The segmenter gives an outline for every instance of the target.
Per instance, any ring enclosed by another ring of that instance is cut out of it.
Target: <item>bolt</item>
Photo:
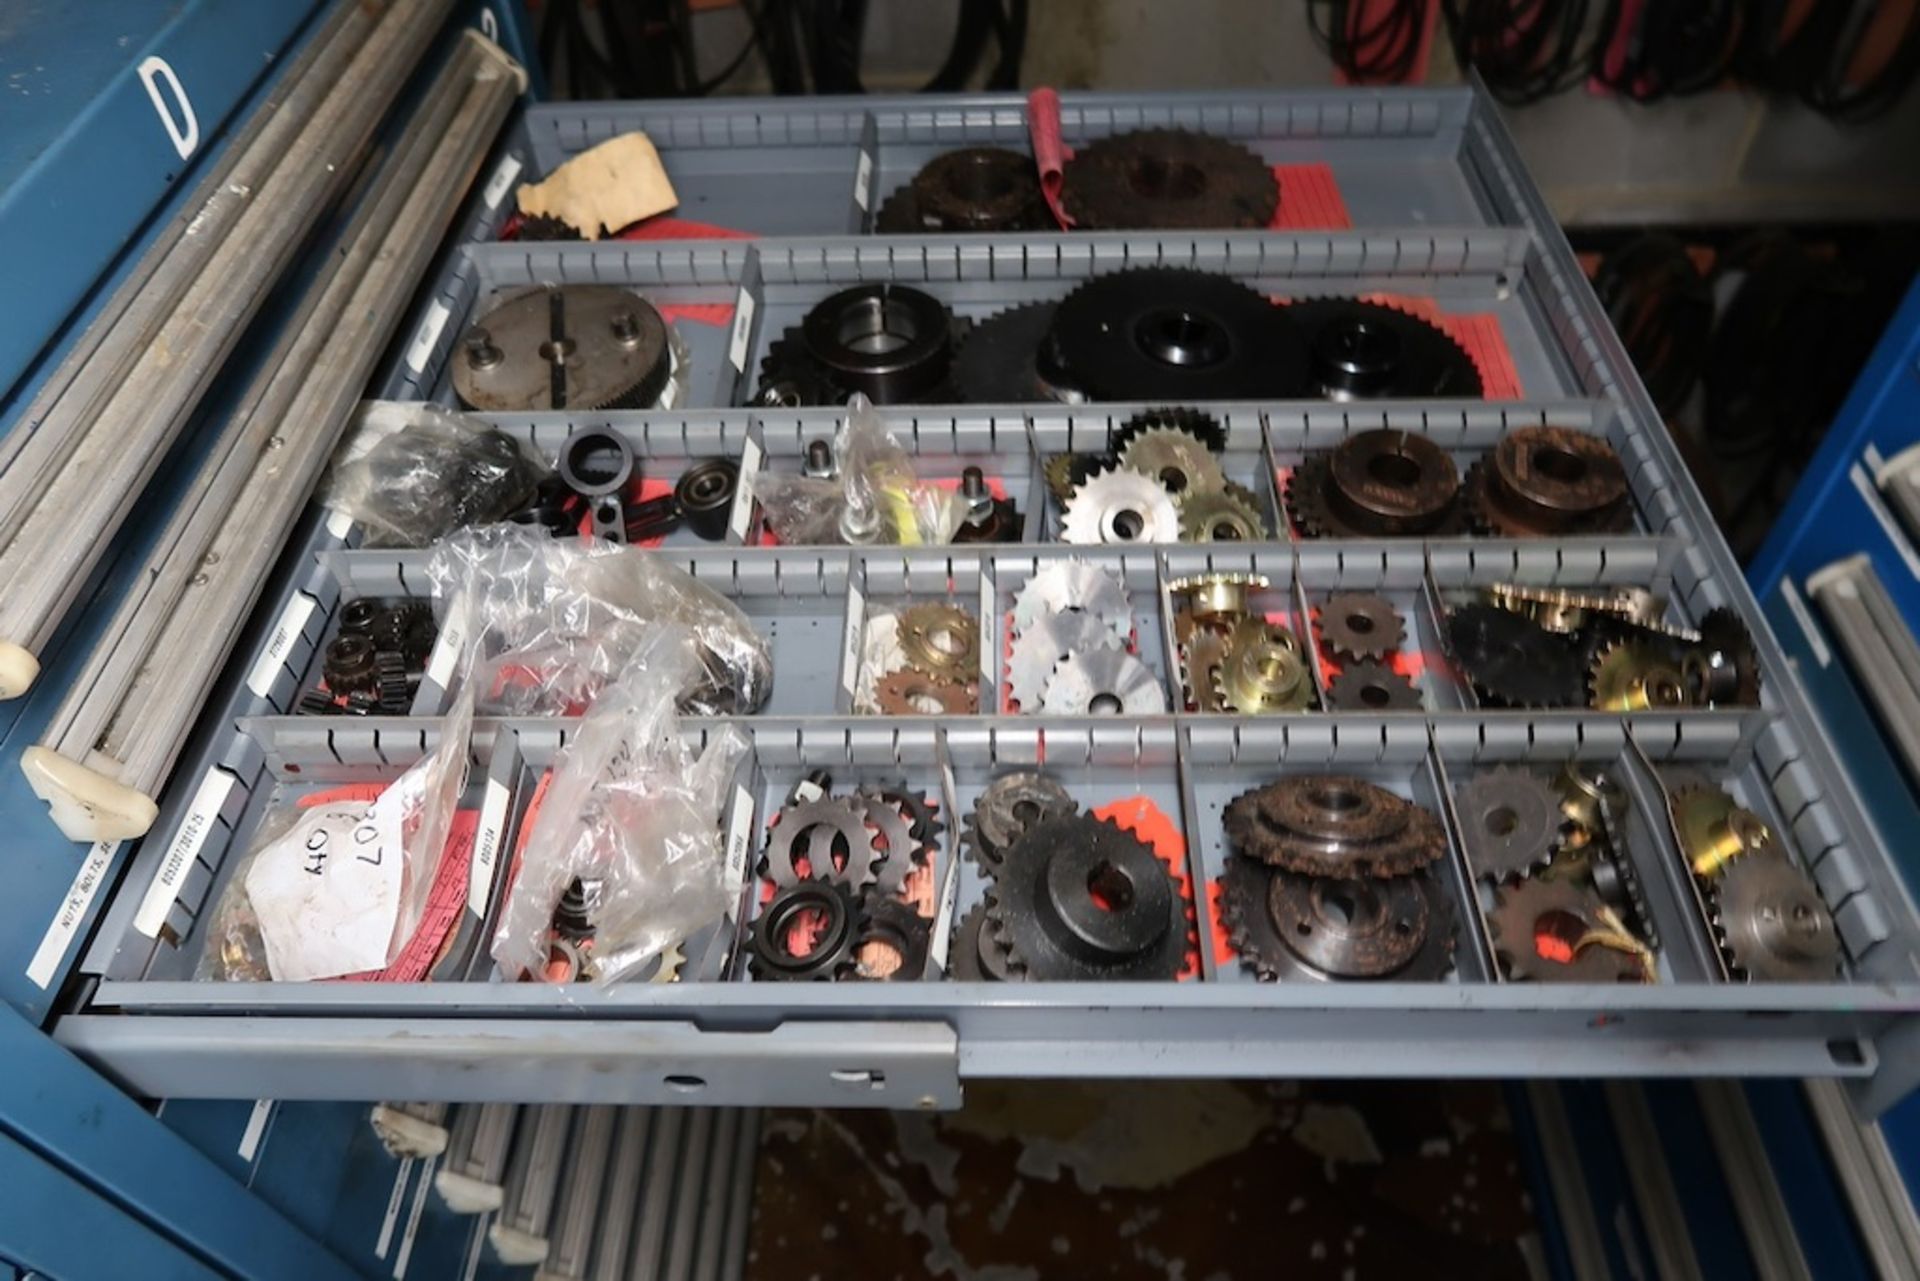
[[[832,450],[828,442],[824,440],[813,440],[807,445],[804,469],[805,475],[814,478],[826,478],[833,476],[834,470]]]
[[[966,519],[969,525],[980,525],[990,520],[994,512],[995,503],[986,483],[982,469],[976,466],[969,466],[962,471],[961,494],[967,505]]]
[[[467,361],[471,367],[481,369],[493,367],[503,359],[503,352],[492,343],[490,332],[482,327],[475,327],[468,332],[464,340]]]
[[[626,347],[636,346],[639,341],[639,332],[637,318],[631,311],[623,311],[613,316],[611,322],[612,332],[617,342]]]

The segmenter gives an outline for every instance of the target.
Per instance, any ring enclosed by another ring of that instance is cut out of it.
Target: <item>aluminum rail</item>
[[[1810,1080],[1803,1085],[1810,1109],[1860,1233],[1860,1239],[1879,1276],[1889,1281],[1920,1276],[1920,1217],[1879,1124],[1860,1122],[1844,1090],[1835,1082]]]
[[[1920,788],[1920,646],[1892,601],[1867,555],[1858,555],[1835,562],[1811,574],[1805,583],[1847,658],[1849,667],[1899,754],[1909,779]]]
[[[313,284],[286,337],[225,430],[146,566],[47,726],[40,743],[23,753],[20,766],[64,833],[74,840],[126,839],[145,833],[157,812],[153,796],[165,780],[285,540],[460,203],[525,80],[516,65],[485,38],[470,32],[432,86],[400,149],[383,166],[328,275]]]
[[[326,94],[289,138],[280,112],[255,135],[243,163],[262,166],[265,178],[257,188],[243,186],[230,174],[225,188],[243,203],[162,320],[153,326],[120,371],[88,364],[63,393],[86,399],[70,429],[42,422],[23,442],[7,470],[15,498],[0,513],[0,698],[20,697],[39,676],[39,653],[87,582],[142,490],[183,429],[224,361],[294,255],[343,190],[360,156],[449,14],[452,0],[396,0],[338,73],[318,80]],[[323,59],[307,65],[307,79],[322,77]],[[191,227],[182,244],[202,233]]]

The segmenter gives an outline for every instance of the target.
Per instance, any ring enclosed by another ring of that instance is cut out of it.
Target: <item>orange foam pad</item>
[[[1489,313],[1444,313],[1431,298],[1389,294],[1370,295],[1364,300],[1394,307],[1438,326],[1464,348],[1475,364],[1483,384],[1483,400],[1514,400],[1522,397],[1521,383],[1497,316]]]
[[[1272,169],[1279,184],[1280,200],[1269,226],[1273,229],[1298,230],[1348,230],[1354,225],[1341,195],[1331,166],[1322,162],[1275,165]]]
[[[424,979],[442,949],[466,903],[468,872],[476,838],[479,814],[476,810],[459,810],[452,817],[447,841],[437,868],[424,915],[400,954],[384,969],[343,976],[343,982],[418,982]]]

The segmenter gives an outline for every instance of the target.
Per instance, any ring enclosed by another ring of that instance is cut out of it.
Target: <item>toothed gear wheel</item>
[[[1495,907],[1486,915],[1497,955],[1502,962],[1507,980],[1573,983],[1639,983],[1647,981],[1646,969],[1638,954],[1594,942],[1574,950],[1581,937],[1604,927],[1602,901],[1593,890],[1563,879],[1532,877],[1495,889]]]
[[[1109,468],[1110,460],[1103,456],[1091,454],[1061,454],[1048,457],[1042,469],[1049,491],[1062,506],[1070,499],[1077,488]]]
[[[1327,685],[1327,702],[1331,711],[1384,712],[1424,709],[1424,701],[1419,691],[1407,677],[1386,664],[1370,661],[1360,661],[1347,664]]]
[[[989,923],[1008,950],[1009,970],[1033,981],[1112,980],[1170,980],[1178,977],[1188,955],[1189,924],[1184,900],[1168,867],[1149,846],[1113,822],[1082,814],[1034,823],[1006,850]]]
[[[951,383],[961,403],[1015,403],[1077,402],[1083,398],[1062,371],[1042,366],[1041,354],[1052,326],[1057,303],[1046,301],[1017,305],[976,322],[967,330],[952,360]]]
[[[1322,603],[1317,618],[1322,643],[1338,661],[1347,662],[1383,660],[1404,642],[1406,635],[1405,620],[1388,600],[1374,593],[1344,592],[1329,595]]]
[[[1655,647],[1631,641],[1621,641],[1602,647],[1589,664],[1587,683],[1590,705],[1598,710],[1619,713],[1680,708],[1690,704],[1687,684],[1680,669]]]
[[[671,329],[651,303],[624,287],[609,285],[565,285],[525,292],[494,305],[463,333],[448,361],[450,382],[461,406],[483,412],[515,412],[654,407],[671,387],[675,363]]]
[[[881,234],[968,233],[1057,229],[1041,189],[1037,167],[1031,156],[1002,148],[976,147],[946,152],[930,160],[911,180],[888,196],[875,216],[874,231]]]
[[[1179,517],[1181,540],[1194,543],[1225,542],[1263,542],[1269,540],[1271,532],[1259,509],[1258,501],[1250,492],[1238,486],[1230,484],[1218,491],[1184,493],[1176,497],[1176,509]]]
[[[377,691],[376,700],[379,711],[386,715],[405,715],[410,709],[412,700],[405,656],[398,651],[380,650],[374,655],[377,677]]]
[[[922,715],[969,715],[978,713],[977,687],[910,669],[899,669],[882,676],[874,687],[875,701],[882,715],[899,716]]]
[[[859,796],[865,819],[876,831],[881,854],[877,865],[873,890],[880,895],[893,896],[901,893],[906,877],[915,867],[915,856],[919,848],[906,818],[899,806],[878,793],[862,791]]]
[[[1696,703],[1709,706],[1760,706],[1760,679],[1758,658],[1750,633],[1735,611],[1726,607],[1714,607],[1700,619],[1698,644],[1682,654],[1681,665]]]
[[[907,607],[899,613],[898,639],[902,654],[910,667],[927,675],[964,684],[978,680],[980,672],[979,627],[974,615],[960,607],[946,602],[920,602]]]
[[[1451,967],[1456,934],[1451,903],[1435,882],[1424,874],[1385,880],[1346,881],[1300,876],[1239,858],[1230,860],[1221,880],[1221,915],[1231,944],[1244,967],[1264,981],[1287,980],[1334,981],[1431,981],[1443,977]]]
[[[1059,303],[1041,360],[1042,370],[1057,369],[1090,400],[1183,403],[1294,398],[1307,387],[1305,347],[1295,325],[1273,301],[1229,277],[1185,268],[1150,267],[1126,270],[1092,278]]]
[[[795,395],[812,396],[822,384],[833,387],[838,404],[857,391],[876,404],[937,403],[956,399],[948,380],[953,353],[967,326],[932,295],[909,286],[873,282],[838,291],[817,303],[802,320],[771,343],[761,363],[761,391],[790,385]]]
[[[1599,437],[1570,428],[1520,427],[1506,434],[1489,454],[1470,467],[1465,486],[1468,506],[1478,532],[1513,538],[1564,536],[1569,534],[1630,532],[1634,524],[1625,469],[1613,447]]]
[[[1746,858],[1770,852],[1776,840],[1771,826],[1756,813],[1743,807],[1721,789],[1705,782],[1681,786],[1669,796],[1669,808],[1682,853],[1695,875],[1710,879]]]
[[[1564,819],[1561,795],[1529,770],[1503,766],[1476,774],[1458,790],[1455,807],[1461,827],[1462,842],[1469,863],[1477,875],[1498,882],[1524,877],[1545,866],[1560,846]]]
[[[1279,206],[1280,180],[1270,165],[1247,148],[1217,136],[1180,129],[1144,129],[1109,135],[1079,148],[1063,167],[1061,201],[1072,224],[1082,230],[1267,228]]]
[[[887,787],[877,790],[876,795],[899,810],[908,821],[911,837],[916,844],[915,860],[923,864],[936,852],[939,837],[945,833],[946,828],[935,807],[922,793],[911,789]]]
[[[1227,657],[1227,643],[1224,635],[1210,627],[1199,626],[1181,646],[1185,701],[1190,710],[1201,712],[1224,712],[1228,710],[1225,693],[1220,682],[1220,670]]]
[[[1229,842],[1242,856],[1306,875],[1350,879],[1403,876],[1428,866],[1446,854],[1445,828],[1435,815],[1377,785],[1349,776],[1291,776],[1241,794],[1227,805],[1222,820]]]
[[[1031,771],[1003,775],[989,783],[980,795],[969,818],[971,844],[981,864],[990,870],[999,868],[1005,852],[1029,827],[1041,822],[1077,814],[1080,805],[1055,779]]]
[[[1013,624],[1016,633],[1033,627],[1041,618],[1068,612],[1087,612],[1104,621],[1123,642],[1132,632],[1131,602],[1125,585],[1112,570],[1075,560],[1056,560],[1042,564],[1019,589],[1014,599]]]
[[[765,853],[766,873],[778,886],[789,887],[805,880],[830,881],[857,891],[874,883],[881,857],[874,829],[869,826],[865,804],[856,798],[822,798],[785,808],[768,833]],[[809,875],[803,878],[795,862],[800,857],[807,859]]]
[[[1752,981],[1819,982],[1833,979],[1838,974],[1840,945],[1832,915],[1809,878],[1776,849],[1732,863],[1713,884],[1712,893],[1716,929],[1733,970]]]
[[[1244,572],[1212,571],[1204,574],[1175,577],[1167,583],[1169,590],[1188,599],[1190,617],[1198,623],[1229,629],[1248,612],[1248,599],[1252,592],[1268,590],[1272,582],[1266,575]]]
[[[1166,694],[1156,676],[1138,657],[1120,650],[1102,648],[1074,652],[1058,663],[1045,686],[1038,710],[1049,715],[1118,715],[1133,716],[1154,715],[1166,712]]]
[[[1064,613],[1043,617],[1017,635],[1010,648],[1007,670],[1009,695],[1020,707],[1029,709],[1038,706],[1058,665],[1071,654],[1103,650],[1120,651],[1122,640],[1105,621],[1086,613]]]
[[[1155,428],[1133,435],[1118,454],[1119,468],[1152,479],[1177,500],[1193,495],[1224,492],[1227,480],[1218,460],[1196,437],[1174,428]]]
[[[829,881],[805,880],[778,890],[754,920],[749,939],[751,975],[760,981],[830,981],[851,975],[856,969],[856,950],[866,926],[866,915],[858,897],[846,886]]]
[[[1147,409],[1130,417],[1111,431],[1109,447],[1116,455],[1124,451],[1134,438],[1145,433],[1157,431],[1177,431],[1193,437],[1212,453],[1219,454],[1227,448],[1227,434],[1224,425],[1213,415],[1186,406],[1173,406]]]
[[[1157,481],[1135,472],[1116,470],[1099,474],[1076,489],[1066,504],[1061,523],[1061,541],[1079,546],[1166,543],[1179,540],[1179,517],[1172,497]]]
[[[1400,430],[1378,429],[1355,434],[1330,450],[1309,454],[1292,470],[1287,483],[1287,501],[1304,536],[1347,538],[1456,535],[1467,530],[1457,470],[1451,456],[1428,438]]]
[[[1446,626],[1448,647],[1461,672],[1473,685],[1482,702],[1495,707],[1544,708],[1583,706],[1587,700],[1580,651],[1565,638],[1544,629],[1526,618],[1491,605],[1469,604],[1450,611]]]
[[[1478,367],[1466,349],[1440,326],[1387,304],[1340,298],[1298,300],[1287,307],[1306,340],[1312,380],[1321,396],[1336,400],[1387,398],[1478,398],[1484,391]]]
[[[990,894],[986,900],[969,910],[962,918],[953,938],[950,970],[953,981],[1017,982],[1021,977],[1010,972],[1006,948],[988,922],[993,898]]]
[[[1310,663],[1297,637],[1286,627],[1259,618],[1243,617],[1227,632],[1226,651],[1217,679],[1226,710],[1248,715],[1305,710],[1314,704],[1316,692]]]

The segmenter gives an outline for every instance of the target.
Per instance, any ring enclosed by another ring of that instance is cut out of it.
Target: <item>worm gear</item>
[[[1068,612],[1086,612],[1102,620],[1123,642],[1132,632],[1131,603],[1125,585],[1112,570],[1073,560],[1054,560],[1041,565],[1015,594],[1012,626],[1017,633],[1031,628],[1042,618]]]
[[[1156,481],[1175,501],[1194,495],[1223,492],[1227,482],[1217,458],[1194,436],[1175,428],[1152,428],[1133,435],[1118,453],[1119,468]]]
[[[1776,848],[1732,863],[1713,884],[1711,894],[1716,929],[1728,960],[1737,974],[1753,981],[1816,982],[1832,980],[1838,971],[1839,945],[1834,920],[1813,883]]]
[[[1218,691],[1224,705],[1216,710],[1255,714],[1305,710],[1313,705],[1316,693],[1311,667],[1298,639],[1288,628],[1259,618],[1243,617],[1234,624],[1227,636],[1227,652],[1219,668]]]
[[[1261,512],[1257,497],[1250,491],[1229,481],[1222,490],[1182,493],[1175,498],[1182,541],[1197,543],[1218,542],[1263,542],[1269,539],[1271,531]]]
[[[951,382],[958,400],[964,403],[994,403],[1073,402],[1084,398],[1054,369],[1042,370],[1039,358],[1052,326],[1056,303],[1046,300],[1014,306],[978,321],[965,332],[952,361]]]
[[[1700,618],[1698,643],[1681,655],[1681,670],[1694,701],[1707,706],[1758,706],[1760,702],[1759,662],[1750,633],[1735,611],[1725,607],[1715,607]]]
[[[1025,976],[1011,972],[1006,945],[990,925],[990,918],[996,898],[990,891],[983,902],[970,909],[962,918],[952,941],[951,976],[955,981],[985,981],[998,982],[1017,981]]]
[[[1583,983],[1647,982],[1649,976],[1645,952],[1594,940],[1596,935],[1611,934],[1605,918],[1606,906],[1593,890],[1566,879],[1529,878],[1495,889],[1495,906],[1487,915],[1496,951],[1508,980]]]
[[[771,343],[761,365],[761,395],[785,386],[804,403],[821,403],[813,398],[823,384],[835,391],[828,403],[839,403],[857,391],[876,404],[931,403],[955,399],[947,380],[953,353],[966,327],[937,299],[922,290],[891,283],[861,284],[832,294],[814,306],[799,324]]]
[[[1216,136],[1179,129],[1144,129],[1107,136],[1078,149],[1063,168],[1061,200],[1071,224],[1083,230],[1267,228],[1279,206],[1280,181],[1270,165],[1245,147]]]
[[[1031,156],[1001,148],[977,147],[945,152],[925,164],[910,182],[893,192],[879,208],[873,228],[879,234],[958,233],[1057,229],[1040,187],[1038,170]]]
[[[1592,708],[1618,713],[1679,708],[1690,705],[1689,687],[1679,666],[1669,661],[1661,650],[1649,644],[1630,640],[1614,642],[1598,650],[1588,669],[1588,689]]]
[[[1420,692],[1406,676],[1386,664],[1370,661],[1350,663],[1328,682],[1327,705],[1333,711],[1373,712],[1423,710],[1424,702]]]
[[[1374,593],[1342,592],[1326,597],[1316,615],[1322,645],[1340,662],[1379,661],[1401,646],[1406,636],[1405,620],[1388,600]]]
[[[901,669],[887,673],[875,684],[874,695],[881,714],[893,716],[916,715],[971,715],[979,712],[977,687],[910,669]]]
[[[1732,797],[1719,788],[1705,783],[1682,786],[1669,796],[1669,809],[1682,854],[1697,877],[1712,878],[1744,858],[1769,852],[1775,845],[1775,835],[1769,824],[1755,813],[1738,805]]]
[[[1587,701],[1580,651],[1565,637],[1549,632],[1522,616],[1492,605],[1469,604],[1450,611],[1445,628],[1448,647],[1462,674],[1471,682],[1482,702],[1495,707],[1542,708],[1581,706]]]
[[[1157,481],[1136,472],[1116,470],[1097,475],[1077,488],[1066,504],[1061,523],[1062,541],[1076,545],[1163,543],[1178,541],[1180,529],[1179,516],[1171,495]]]
[[[1047,685],[1059,664],[1072,654],[1103,650],[1120,651],[1122,640],[1103,620],[1085,612],[1070,612],[1043,617],[1017,635],[1010,648],[1007,667],[1009,695],[1023,709],[1040,705]]]
[[[751,976],[760,981],[830,981],[851,975],[856,969],[856,950],[867,928],[867,915],[858,897],[847,886],[829,881],[807,880],[779,889],[754,920],[749,939]]]
[[[1149,846],[1111,821],[1082,814],[1042,821],[1027,828],[1005,853],[988,925],[1007,948],[1009,970],[1033,981],[1088,980],[1171,980],[1178,976],[1188,956],[1189,926],[1185,902],[1168,867]]]
[[[624,287],[609,285],[564,285],[522,293],[496,305],[463,333],[449,360],[451,386],[462,407],[487,413],[655,407],[673,390],[676,367],[685,368],[685,359],[677,359],[672,329],[650,303]]]
[[[908,606],[899,614],[898,639],[902,654],[910,667],[929,676],[961,684],[978,681],[980,669],[980,651],[977,619],[963,608],[945,602],[922,602]]]
[[[1156,676],[1139,658],[1122,650],[1102,648],[1074,652],[1058,663],[1045,685],[1038,710],[1049,715],[1115,715],[1140,716],[1166,712],[1166,694]]]
[[[1431,812],[1369,782],[1348,776],[1291,776],[1241,794],[1227,805],[1222,820],[1228,840],[1242,856],[1306,875],[1350,879],[1403,876],[1430,865],[1447,852],[1444,824]]]
[[[1078,813],[1078,803],[1060,784],[1048,776],[1032,772],[1017,772],[994,779],[981,793],[968,820],[970,843],[981,865],[991,871],[999,868],[1005,852],[1027,829],[1038,823]]]
[[[1295,301],[1286,309],[1299,325],[1307,345],[1312,382],[1321,396],[1338,401],[1380,398],[1449,398],[1482,396],[1483,384],[1477,365],[1463,346],[1439,326],[1388,304],[1338,298]]]
[[[1132,416],[1111,431],[1109,447],[1117,455],[1125,451],[1135,436],[1156,431],[1177,431],[1192,437],[1214,455],[1223,452],[1227,445],[1226,429],[1215,416],[1186,406],[1151,408]]]
[[[1185,268],[1153,267],[1126,270],[1092,278],[1059,303],[1040,362],[1042,371],[1055,371],[1090,400],[1189,403],[1216,400],[1292,399],[1307,386],[1305,349],[1294,322],[1268,298],[1229,277]]]
[[[1489,454],[1470,468],[1465,485],[1468,505],[1477,531],[1510,538],[1563,536],[1572,534],[1627,532],[1634,526],[1626,473],[1618,455],[1607,442],[1591,434],[1567,428],[1524,426],[1506,434]]]
[[[1355,434],[1328,451],[1309,454],[1289,475],[1286,492],[1287,501],[1303,536],[1345,538],[1454,535],[1466,531],[1457,470],[1451,456],[1428,438],[1400,430],[1378,429]]]
[[[1503,766],[1474,775],[1456,793],[1455,807],[1466,857],[1475,874],[1498,883],[1527,876],[1545,866],[1560,846],[1565,819],[1561,794],[1526,769]]]
[[[1299,979],[1319,981],[1373,980],[1430,981],[1443,977],[1450,967],[1456,937],[1452,909],[1443,891],[1425,874],[1394,878],[1345,881],[1296,875],[1242,858],[1231,859],[1220,881],[1222,922],[1243,966],[1264,981]]]
[[[822,798],[800,803],[782,810],[768,833],[765,854],[765,872],[780,887],[790,887],[808,880],[829,881],[857,892],[874,883],[882,856],[875,829],[869,826],[865,803],[857,798]],[[797,860],[805,858],[808,870],[803,877]]]

